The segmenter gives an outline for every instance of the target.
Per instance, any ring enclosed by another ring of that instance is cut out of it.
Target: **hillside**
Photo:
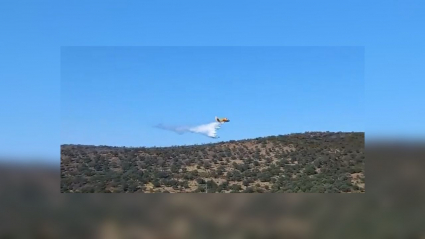
[[[360,132],[356,133],[308,132],[307,133],[275,136],[245,140],[224,142],[202,145],[169,147],[139,148],[75,145],[61,145],[61,192],[160,192],[164,193],[193,192],[223,193],[238,192],[260,193],[265,192],[304,192],[335,193],[364,192],[364,168],[365,164],[364,145],[364,133]]]

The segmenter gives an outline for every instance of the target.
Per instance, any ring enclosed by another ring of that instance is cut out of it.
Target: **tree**
[[[306,165],[305,172],[307,175],[312,175],[317,173],[314,167],[315,166],[309,165],[307,167]]]

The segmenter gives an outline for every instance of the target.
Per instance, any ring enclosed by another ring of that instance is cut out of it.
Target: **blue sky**
[[[165,146],[216,142],[218,140],[195,134],[181,135],[151,127],[159,123],[192,126],[213,122],[215,116],[231,118],[231,122],[223,126],[219,132],[220,140],[234,140],[281,134],[295,133],[309,131],[364,131],[364,47],[63,47],[61,57],[61,143],[127,146]]]
[[[61,92],[61,46],[365,46],[365,114],[364,123],[367,137],[383,134],[408,137],[423,136],[425,132],[423,104],[423,95],[425,72],[424,32],[423,28],[425,5],[423,1],[233,1],[160,1],[31,1],[8,0],[0,2],[0,106],[2,110],[0,132],[0,151],[2,155],[23,156],[40,156],[54,163],[59,163],[61,132],[60,96]],[[232,126],[220,133],[231,135]]]

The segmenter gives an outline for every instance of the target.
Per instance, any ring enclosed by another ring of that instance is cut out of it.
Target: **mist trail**
[[[178,133],[178,134],[182,134],[188,132],[201,134],[212,138],[218,138],[217,135],[217,130],[220,129],[220,123],[218,122],[214,122],[210,123],[192,127],[190,126],[168,126],[161,124],[156,125],[155,127],[160,129],[172,131]]]

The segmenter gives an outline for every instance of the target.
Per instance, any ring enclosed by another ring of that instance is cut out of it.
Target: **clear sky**
[[[423,63],[425,59],[425,34],[423,30],[425,1],[228,1],[81,1],[34,1],[6,0],[0,2],[0,106],[2,113],[0,120],[0,151],[2,155],[25,156],[41,156],[55,163],[59,163],[61,138],[60,96],[61,92],[61,46],[365,46],[365,114],[364,123],[367,137],[385,134],[410,137],[425,135],[425,114],[423,110],[424,100],[423,94],[425,74]],[[232,125],[219,132],[224,136],[238,135],[237,121],[241,124],[241,115],[234,112],[221,112],[213,111],[213,115],[232,117]],[[142,131],[145,122],[141,118],[139,127],[141,143],[147,131]],[[288,103],[289,97],[282,96],[280,107],[293,107]],[[193,118],[194,122],[203,122],[210,115],[206,113],[198,118]],[[267,125],[261,125],[257,132],[268,132]],[[261,111],[261,108],[252,109],[242,108],[241,112]],[[283,122],[296,122],[281,116]],[[288,130],[283,123],[280,132]],[[266,84],[260,87],[268,88]]]
[[[151,126],[160,123],[175,125],[196,125],[214,122],[214,116],[230,118],[231,122],[224,125],[218,133],[222,140],[234,140],[281,134],[294,133],[309,131],[364,131],[364,47],[63,47],[61,57],[61,143],[130,146],[165,146],[217,142],[217,140],[200,135],[178,135],[172,132],[160,130]]]

